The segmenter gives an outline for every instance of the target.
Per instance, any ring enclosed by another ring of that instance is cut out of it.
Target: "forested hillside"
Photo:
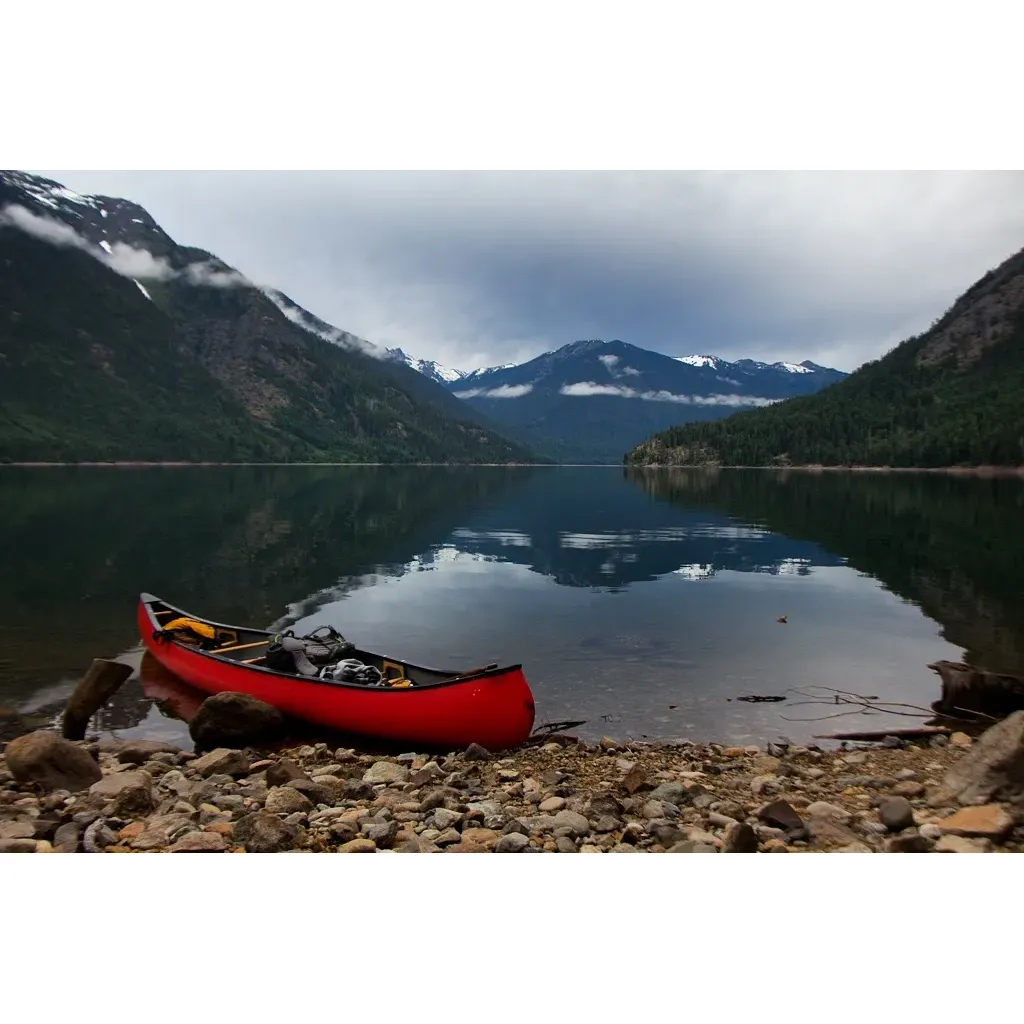
[[[659,433],[627,453],[624,462],[634,465],[801,465],[805,464],[922,467],[1024,464],[1024,250],[978,281],[925,334],[909,339],[882,358],[865,365],[839,383],[815,395],[791,399],[770,407],[736,414],[719,422],[682,425]]]

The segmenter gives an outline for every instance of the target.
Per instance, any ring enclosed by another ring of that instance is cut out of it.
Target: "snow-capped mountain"
[[[729,361],[706,353],[673,357],[622,342],[595,339],[574,342],[524,363],[478,369],[446,384],[452,393],[552,458],[618,462],[626,450],[658,431],[687,421],[719,418],[744,409],[767,405],[790,397],[813,393],[846,377],[845,373],[811,363],[763,362],[747,359]]]
[[[430,379],[444,385],[455,383],[467,376],[466,372],[457,369],[449,368],[433,360],[418,359],[409,355],[400,348],[392,348],[386,350],[387,355],[396,360],[404,363]]]

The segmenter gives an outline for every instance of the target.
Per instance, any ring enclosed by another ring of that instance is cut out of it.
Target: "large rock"
[[[244,816],[234,823],[233,836],[235,840],[243,845],[248,852],[259,853],[280,852],[294,849],[299,839],[299,831],[297,826],[287,822],[273,814],[263,811],[259,811]]]
[[[41,730],[17,738],[9,742],[4,752],[8,769],[19,783],[35,783],[48,790],[63,789],[73,793],[87,789],[103,776],[99,765],[84,748],[49,731]]]
[[[220,747],[260,746],[283,738],[287,730],[286,720],[279,710],[268,704],[246,694],[223,691],[203,701],[190,723],[189,731],[198,752]]]
[[[91,796],[101,800],[113,802],[112,814],[120,818],[129,818],[147,814],[154,809],[152,793],[152,780],[148,773],[141,771],[124,771],[105,776],[91,786],[89,791]]]
[[[948,771],[941,785],[942,795],[965,805],[982,805],[998,800],[1012,802],[1024,800],[1024,711],[1017,711],[983,733],[964,756]]]

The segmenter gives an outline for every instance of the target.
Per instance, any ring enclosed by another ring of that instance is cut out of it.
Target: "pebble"
[[[530,845],[529,837],[520,832],[509,832],[498,839],[493,848],[494,853],[512,853],[521,852]]]
[[[565,799],[557,796],[553,796],[542,801],[538,806],[538,810],[547,813],[552,813],[560,811],[564,809],[566,805]]]
[[[768,750],[707,744],[644,744],[607,739],[605,746],[551,743],[497,758],[482,748],[445,755],[413,754],[385,757],[340,750],[333,755],[321,744],[264,757],[260,752],[220,750],[193,759],[153,749],[140,769],[100,750],[102,778],[95,794],[75,797],[64,791],[32,795],[0,774],[1,843],[28,851],[203,852],[337,849],[346,852],[877,852],[884,848],[893,852],[987,852],[997,843],[1016,841],[1011,814],[1001,805],[962,808],[940,821],[921,802],[964,748],[952,742],[950,752],[922,754],[914,745],[879,756],[874,775],[848,775],[854,765],[870,766],[873,750],[825,751],[780,743]]]
[[[914,821],[913,808],[907,799],[903,797],[894,797],[885,800],[879,807],[878,812],[880,820],[890,832],[899,832],[913,825]]]
[[[338,848],[338,853],[375,853],[377,850],[376,844],[371,840],[367,838],[358,838],[349,842],[345,843]]]
[[[968,837],[982,837],[998,841],[1011,831],[1015,819],[999,804],[990,804],[962,808],[951,816],[942,820],[941,827],[944,835],[956,835]]]
[[[973,839],[957,835],[944,835],[935,843],[935,852],[944,853],[982,853],[991,852],[991,844],[989,840],[981,838]]]

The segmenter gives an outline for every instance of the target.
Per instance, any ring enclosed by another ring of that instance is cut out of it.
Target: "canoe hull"
[[[459,750],[474,742],[493,752],[513,748],[528,739],[534,723],[535,711],[532,692],[520,666],[486,671],[460,681],[403,689],[341,685],[289,675],[222,659],[172,640],[158,639],[159,625],[144,594],[138,605],[138,626],[144,645],[157,661],[185,683],[210,694],[228,691],[248,694],[292,716],[336,731],[435,749]]]

